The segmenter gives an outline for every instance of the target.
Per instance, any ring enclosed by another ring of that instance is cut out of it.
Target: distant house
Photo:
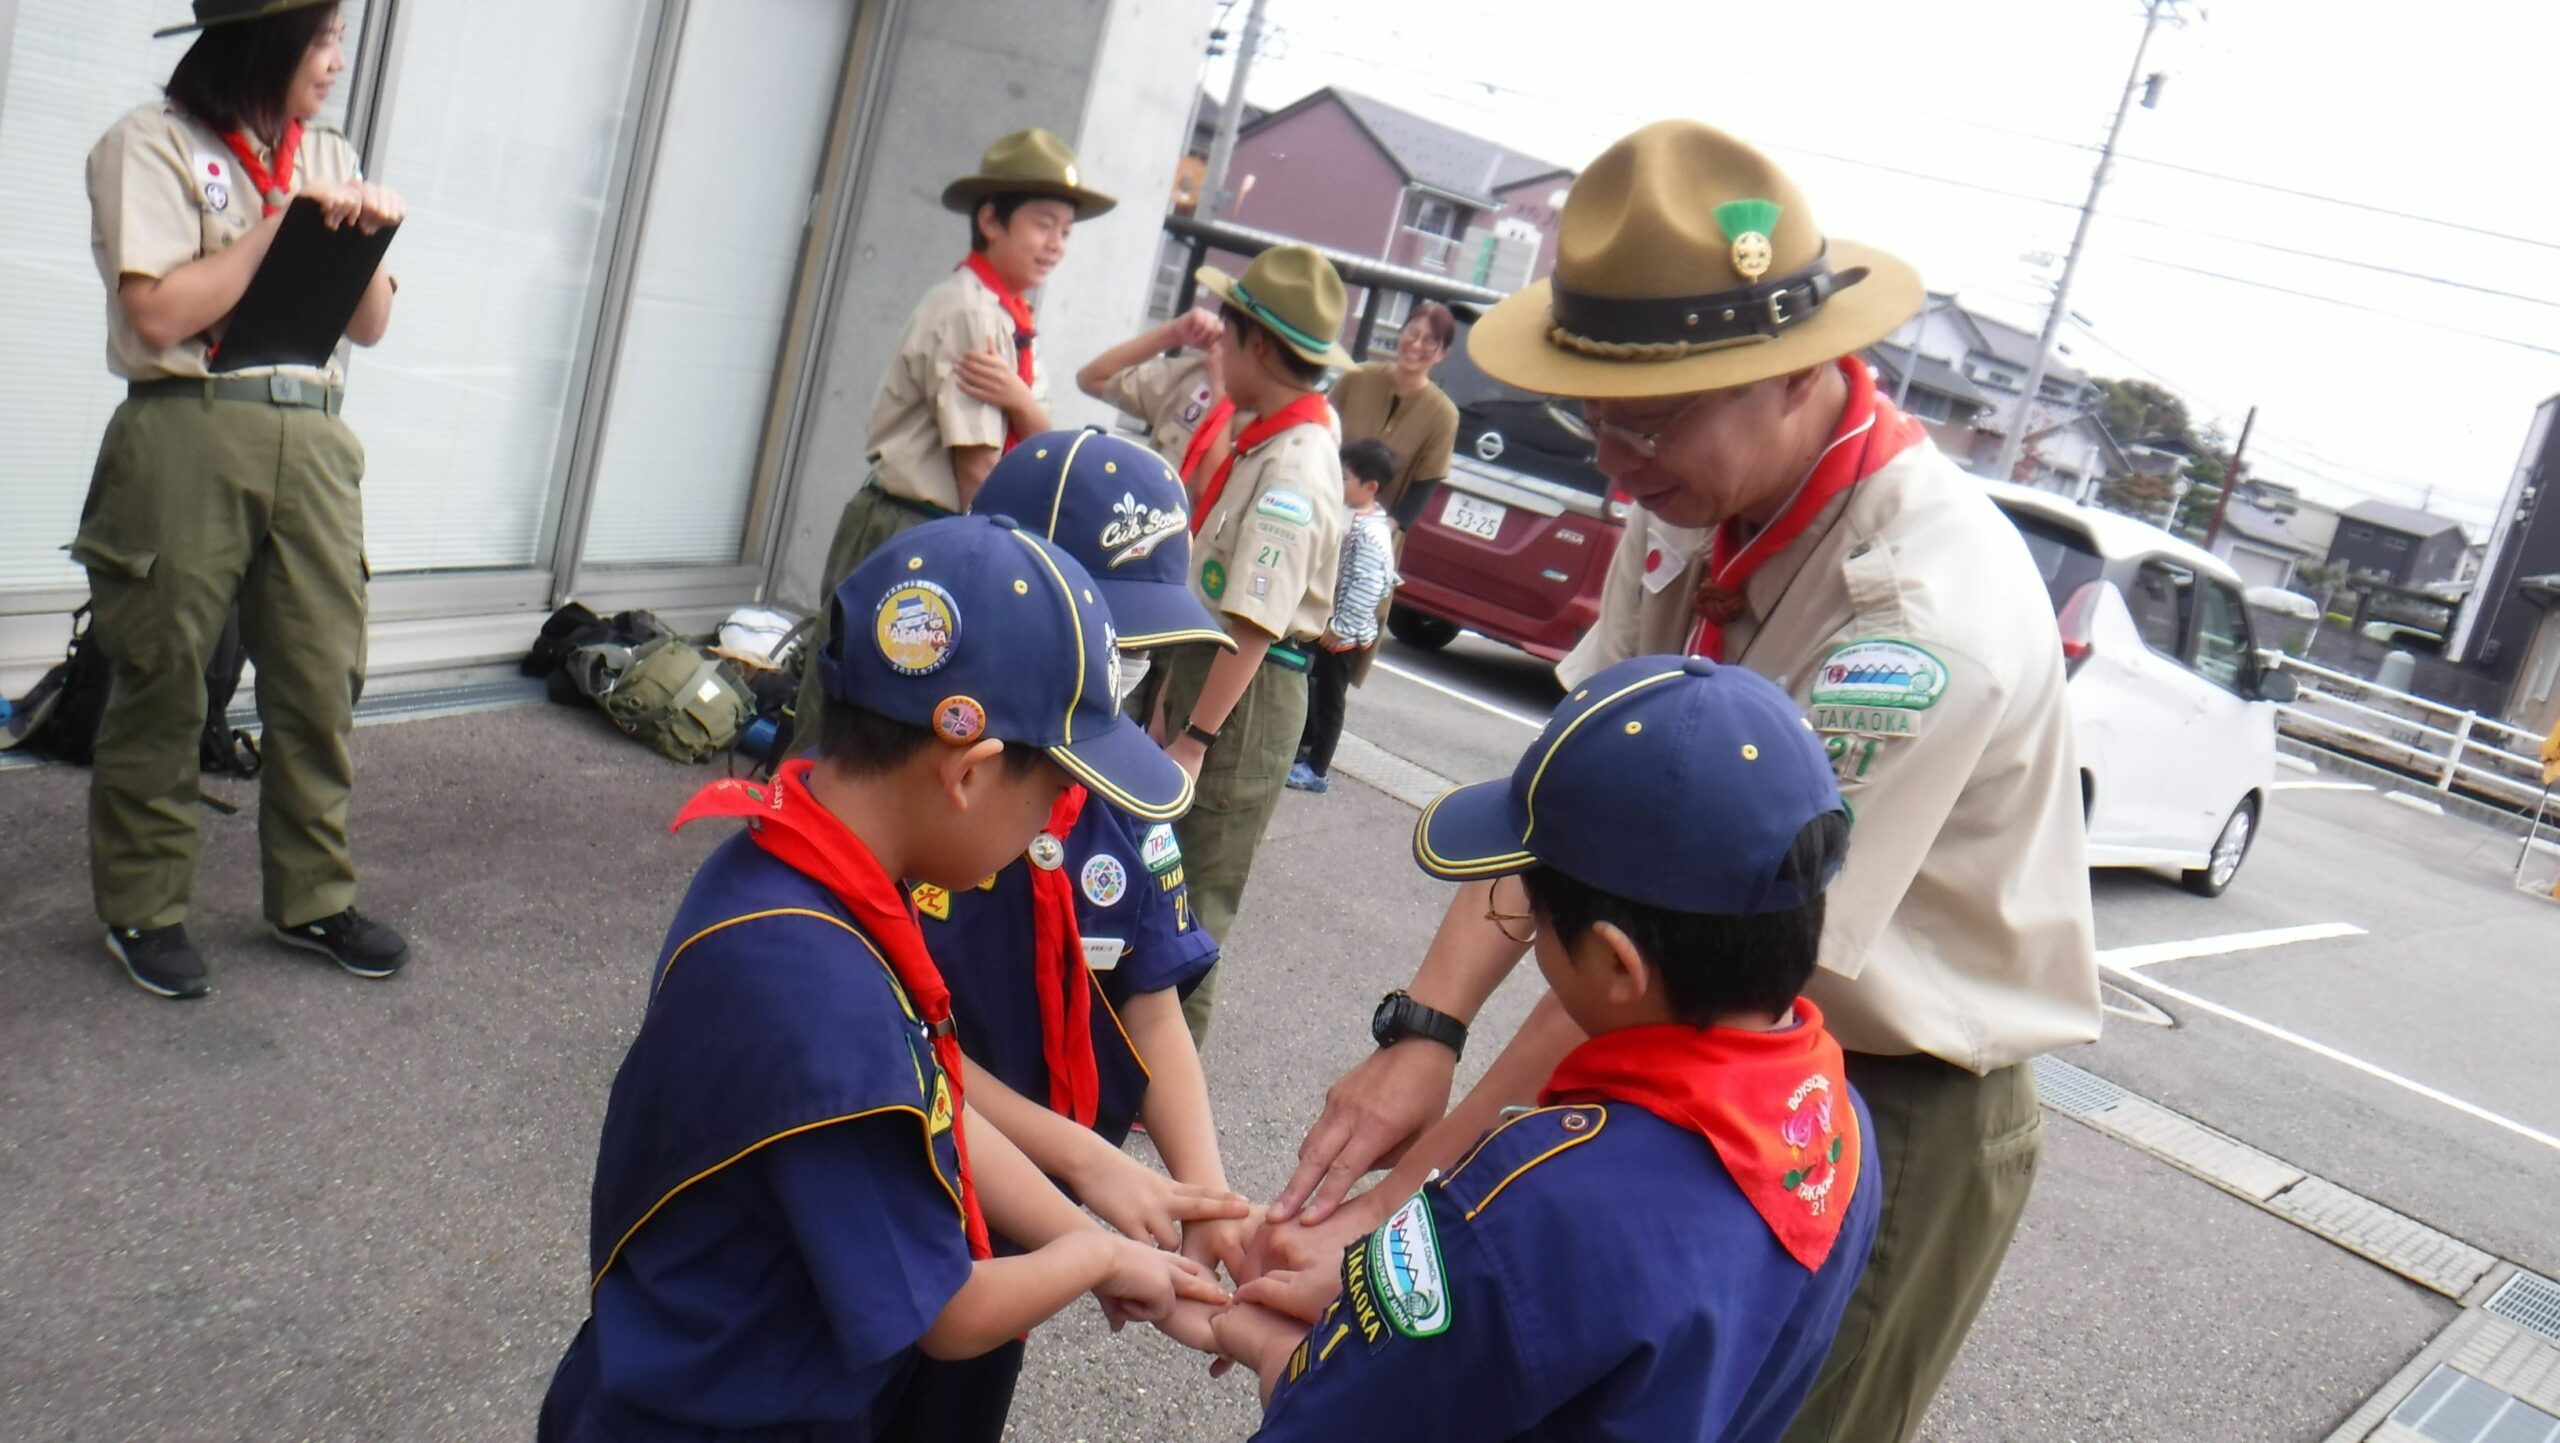
[[[2346,563],[2351,574],[2372,574],[2395,586],[2415,589],[2454,579],[2469,543],[2458,522],[2420,510],[2369,500],[2346,509],[2328,554],[2330,561]]]
[[[2325,557],[2325,549],[2290,530],[2289,517],[2245,503],[2235,496],[2225,515],[2222,527],[2211,548],[2214,554],[2229,562],[2249,585],[2293,589],[2296,570],[2305,565],[2316,564]]]
[[[1222,211],[1221,218],[1498,290],[1515,290],[1551,272],[1558,212],[1575,175],[1569,169],[1339,87],[1327,86],[1242,128],[1228,174],[1228,189],[1241,197]],[[1393,292],[1383,299],[1371,349],[1389,352],[1410,307],[1410,296]],[[1356,319],[1366,298],[1354,292],[1351,311]]]
[[[2546,733],[2560,717],[2560,507],[2544,504],[2551,484],[2560,480],[2560,395],[2537,407],[2486,546],[2476,584],[2466,597],[2446,650],[2502,690],[2504,719],[2538,733]]]
[[[1930,293],[1924,310],[1866,353],[1882,387],[1891,395],[1908,367],[1911,377],[1903,407],[1926,424],[1943,452],[1978,474],[1988,474],[2021,407],[2022,391],[2038,338],[2032,333],[1965,308],[1953,293]],[[2016,479],[2085,499],[2126,460],[2117,442],[2095,418],[2105,396],[2093,382],[2058,356],[2050,362],[2030,415],[2022,460],[2031,474]]]

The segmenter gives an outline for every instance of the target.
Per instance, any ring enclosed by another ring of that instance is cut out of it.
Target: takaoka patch
[[[1148,830],[1142,843],[1141,863],[1151,874],[1161,874],[1180,864],[1182,853],[1177,839],[1169,824],[1157,823]]]
[[[1889,734],[1908,734],[1915,729],[1908,714],[1929,710],[1945,694],[1948,678],[1946,666],[1931,653],[1911,643],[1889,640],[1868,640],[1849,643],[1835,650],[1817,669],[1808,700],[1817,728],[1824,730],[1869,730]],[[1826,713],[1874,721],[1874,725],[1836,725]],[[1874,713],[1905,713],[1899,725],[1872,717]]]
[[[1427,1197],[1418,1193],[1395,1212],[1369,1239],[1364,1247],[1375,1303],[1389,1327],[1409,1338],[1433,1337],[1447,1331],[1453,1314],[1444,1261]]]

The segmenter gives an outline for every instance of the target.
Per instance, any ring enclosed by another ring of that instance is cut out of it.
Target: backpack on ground
[[[581,647],[570,654],[568,669],[581,688],[598,688],[591,693],[619,729],[674,759],[692,764],[731,747],[755,715],[755,698],[727,665],[677,637],[662,635],[628,648],[610,642]]]
[[[545,680],[549,700],[556,704],[576,706],[599,698],[605,685],[587,685],[574,673],[570,658],[580,649],[603,645],[633,648],[653,638],[675,634],[649,610],[629,610],[604,618],[581,604],[571,600],[547,618],[533,646],[519,664],[520,674]]]
[[[85,604],[73,613],[73,631],[64,662],[49,670],[13,708],[7,726],[0,730],[0,750],[21,749],[76,765],[94,765],[95,746],[112,681],[112,662],[93,632],[91,608]],[[199,740],[199,768],[205,773],[256,777],[263,764],[255,738],[228,725],[228,708],[239,687],[247,659],[236,605],[230,612],[202,673],[208,706]]]

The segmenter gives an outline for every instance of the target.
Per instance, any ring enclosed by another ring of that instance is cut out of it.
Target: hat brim
[[[332,3],[341,3],[341,0],[296,0],[277,9],[265,9],[244,15],[225,17],[209,21],[199,21],[163,28],[153,32],[154,40],[234,24],[269,18],[296,10]]]
[[[1191,642],[1208,642],[1230,651],[1237,649],[1235,641],[1187,584],[1130,578],[1116,579],[1096,575],[1095,582],[1110,611],[1115,635],[1122,649],[1143,650]]]
[[[1469,361],[1497,381],[1539,394],[1586,399],[1644,399],[1739,387],[1836,360],[1880,341],[1921,310],[1926,295],[1917,269],[1885,252],[1836,238],[1829,242],[1829,259],[1835,273],[1863,266],[1869,272],[1862,280],[1832,295],[1812,318],[1769,341],[1735,345],[1673,360],[1606,359],[1559,345],[1549,338],[1551,282],[1542,280],[1498,303],[1469,330]]]
[[[1267,328],[1273,337],[1295,354],[1310,362],[1347,370],[1359,364],[1339,343],[1331,343],[1321,350],[1309,350],[1276,328]],[[1224,302],[1258,318],[1268,314],[1263,308],[1233,301],[1235,279],[1216,267],[1203,265],[1194,275],[1198,283]]]
[[[1416,862],[1426,873],[1446,880],[1463,882],[1513,875],[1539,865],[1511,812],[1510,779],[1504,778],[1459,787],[1442,795],[1424,810],[1416,825],[1413,846]]]
[[[1096,191],[1045,181],[975,175],[952,182],[943,193],[942,205],[955,213],[970,214],[985,200],[1001,195],[1018,194],[1062,200],[1073,206],[1076,220],[1089,220],[1113,210],[1117,204],[1116,198]]]
[[[1132,720],[1124,717],[1098,736],[1048,748],[1050,757],[1094,793],[1126,813],[1147,821],[1171,821],[1188,811],[1193,800],[1194,780]]]

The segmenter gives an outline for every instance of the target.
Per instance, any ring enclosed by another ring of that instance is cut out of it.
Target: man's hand
[[[1214,1306],[1224,1306],[1232,1300],[1211,1274],[1180,1254],[1158,1251],[1144,1243],[1096,1232],[1092,1234],[1108,1252],[1108,1273],[1094,1291],[1114,1332],[1128,1321],[1157,1322],[1168,1319],[1179,1302],[1185,1299]]]
[[[1248,1252],[1246,1271],[1233,1274],[1240,1283],[1282,1272],[1337,1272],[1344,1249],[1376,1230],[1402,1198],[1391,1197],[1385,1189],[1374,1188],[1341,1204],[1319,1223],[1300,1221],[1267,1221],[1255,1231]]]
[[[1171,1251],[1181,1246],[1196,1225],[1222,1221],[1239,1223],[1253,1215],[1252,1204],[1235,1193],[1176,1182],[1117,1150],[1097,1151],[1095,1166],[1078,1169],[1079,1175],[1070,1181],[1078,1199],[1099,1218],[1124,1235]]]
[[[1292,1318],[1312,1327],[1342,1290],[1339,1270],[1274,1271],[1238,1288],[1235,1301],[1240,1305],[1259,1305]]]
[[[1271,1207],[1273,1223],[1294,1219],[1314,1225],[1329,1216],[1359,1178],[1380,1165],[1391,1164],[1411,1142],[1447,1112],[1458,1057],[1449,1047],[1428,1039],[1407,1038],[1362,1060],[1328,1090],[1324,1110],[1298,1150],[1299,1166]]]
[[[1169,757],[1196,782],[1205,758],[1205,747],[1186,732],[1164,744]]]
[[[996,406],[1010,418],[1017,416],[1034,404],[1031,392],[1018,373],[1014,363],[1004,358],[991,340],[987,349],[962,356],[955,364],[954,377],[963,392],[973,399]]]
[[[1218,315],[1206,309],[1194,308],[1176,319],[1171,323],[1180,344],[1196,350],[1209,351],[1223,337],[1224,326]]]

